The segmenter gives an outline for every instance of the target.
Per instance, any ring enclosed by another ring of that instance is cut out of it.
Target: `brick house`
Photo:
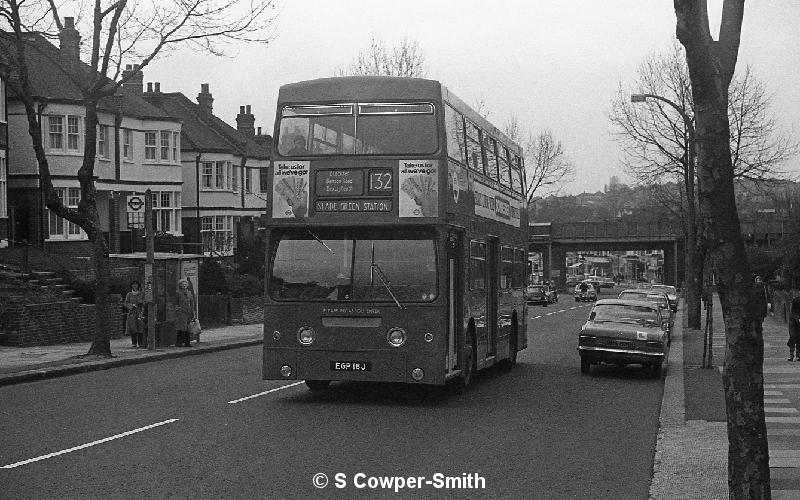
[[[149,83],[142,97],[168,115],[181,119],[181,155],[183,177],[182,210],[184,241],[200,245],[203,254],[232,255],[236,249],[237,237],[243,231],[253,232],[265,210],[267,172],[271,148],[271,137],[261,133],[261,127],[256,132],[255,119],[249,105],[241,107],[236,119],[237,127],[233,127],[213,114],[213,97],[207,84],[203,84],[195,102],[181,93],[162,93],[160,82]]]
[[[102,100],[98,106],[97,155],[94,172],[97,191],[97,203],[102,229],[112,253],[127,252],[145,247],[131,236],[126,211],[127,196],[150,189],[155,193],[156,227],[160,231],[181,237],[181,190],[182,186],[180,144],[181,122],[130,91],[128,84],[113,96]],[[77,173],[83,158],[86,109],[82,104],[80,91],[67,75],[64,68],[89,68],[79,60],[80,37],[72,18],[65,18],[65,25],[60,35],[60,46],[56,47],[37,33],[28,35],[27,64],[37,103],[41,110],[41,122],[44,145],[54,185],[68,206],[77,206],[80,195]],[[8,201],[11,221],[10,236],[15,241],[26,240],[54,254],[80,256],[90,255],[88,237],[79,227],[51,213],[45,206],[40,187],[41,179],[28,130],[26,113],[22,104],[11,92],[8,99],[9,150],[8,155]]]

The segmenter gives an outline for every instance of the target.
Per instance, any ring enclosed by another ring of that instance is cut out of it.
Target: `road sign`
[[[131,195],[127,197],[127,213],[144,213],[145,207],[144,195]]]

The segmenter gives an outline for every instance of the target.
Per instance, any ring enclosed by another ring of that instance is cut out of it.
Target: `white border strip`
[[[294,383],[290,384],[276,388],[263,392],[227,402],[229,404],[234,404],[255,398],[262,396],[285,389],[295,386],[300,385],[304,383],[304,381]]]
[[[143,427],[102,439],[78,446],[45,455],[0,467],[4,469],[9,469],[14,468],[31,463],[47,459],[64,454],[90,447],[140,432],[160,426],[178,421],[180,419],[170,419],[164,421]]]

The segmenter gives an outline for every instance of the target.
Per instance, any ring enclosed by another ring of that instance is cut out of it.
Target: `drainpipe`
[[[196,233],[198,246],[200,250],[198,253],[202,254],[201,222],[200,211],[200,160],[202,156],[201,150],[196,156],[195,161],[196,185],[196,204],[195,208],[196,214]]]

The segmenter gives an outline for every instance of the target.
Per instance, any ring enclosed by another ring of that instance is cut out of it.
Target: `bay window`
[[[103,158],[109,158],[108,137],[108,126],[104,125],[98,125],[97,134],[97,156]]]
[[[48,230],[50,239],[64,239],[85,240],[87,237],[86,233],[76,224],[67,221],[50,210],[46,209],[48,216]],[[77,209],[80,198],[80,188],[55,188],[56,194],[60,198],[67,208]]]
[[[201,226],[201,234],[204,253],[229,253],[233,251],[234,244],[233,231],[233,216],[225,215],[218,215],[214,216],[206,216],[202,217]]]
[[[156,131],[145,131],[145,159],[155,161],[157,158],[156,133]]]
[[[181,234],[180,205],[180,192],[160,191],[162,192],[153,192],[153,207],[156,231],[174,234]]]

